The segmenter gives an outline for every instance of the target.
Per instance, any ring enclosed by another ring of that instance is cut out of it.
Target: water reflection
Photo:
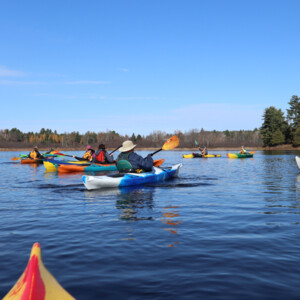
[[[167,206],[165,207],[164,208],[163,217],[161,220],[162,223],[167,225],[166,229],[165,227],[164,229],[172,234],[172,237],[176,237],[178,233],[178,228],[177,226],[183,222],[181,221],[179,221],[178,218],[179,217],[178,206]],[[177,241],[175,241],[167,246],[172,247],[173,247],[177,244],[179,244],[179,242]]]
[[[122,211],[120,218],[122,220],[132,221],[147,220],[152,220],[153,218],[152,214],[153,206],[153,196],[154,190],[153,188],[139,187],[129,187],[125,188],[121,188],[119,196],[116,202],[116,208]]]

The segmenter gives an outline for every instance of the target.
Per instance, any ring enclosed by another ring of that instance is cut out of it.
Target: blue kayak
[[[163,168],[153,167],[153,170],[151,172],[139,173],[132,173],[118,174],[103,176],[91,176],[85,175],[82,177],[83,183],[88,190],[92,190],[96,189],[107,188],[121,187],[128,186],[140,185],[145,184],[162,182],[173,177],[177,177],[182,166],[182,164],[178,164],[168,168]]]

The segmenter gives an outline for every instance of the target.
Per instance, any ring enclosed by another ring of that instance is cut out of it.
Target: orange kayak
[[[21,164],[41,164],[43,163],[43,159],[34,159],[28,158],[24,158],[20,160]]]
[[[20,300],[24,299],[29,300],[75,300],[56,280],[53,276],[46,268],[43,263],[41,253],[41,248],[39,243],[35,243],[32,248],[29,260],[26,269],[18,280],[13,287],[3,299],[4,300]]]

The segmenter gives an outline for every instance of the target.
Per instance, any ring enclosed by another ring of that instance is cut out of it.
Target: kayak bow
[[[43,263],[41,253],[41,248],[39,243],[35,243],[32,248],[29,260],[26,269],[18,280],[13,287],[3,299],[4,300],[61,300],[70,300],[74,299],[56,280],[53,276],[46,268]]]

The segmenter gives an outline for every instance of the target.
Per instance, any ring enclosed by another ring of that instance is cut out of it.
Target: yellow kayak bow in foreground
[[[32,248],[29,261],[25,270],[19,279],[3,300],[68,300],[75,299],[65,290],[62,287],[45,267],[42,260],[41,252],[41,248],[39,243],[35,243]]]

